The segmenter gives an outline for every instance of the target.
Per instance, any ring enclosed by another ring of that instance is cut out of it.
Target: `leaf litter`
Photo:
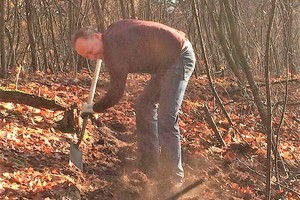
[[[87,125],[88,133],[81,146],[84,155],[85,173],[80,172],[69,163],[69,141],[75,138],[74,133],[65,133],[55,128],[56,122],[62,118],[64,112],[33,108],[26,105],[10,103],[0,103],[0,198],[5,199],[59,199],[63,198],[76,199],[161,199],[157,195],[157,183],[140,171],[135,160],[136,152],[135,117],[134,106],[136,98],[149,78],[147,75],[129,75],[125,93],[123,99],[114,107],[109,109],[104,113],[96,114],[94,120]],[[179,199],[264,199],[265,166],[266,152],[266,136],[260,124],[259,118],[254,106],[237,92],[229,94],[231,87],[229,78],[216,78],[216,87],[234,124],[233,128],[215,103],[209,88],[208,82],[205,77],[191,79],[181,111],[179,124],[181,128],[184,165],[186,179],[185,187],[200,179],[204,179],[201,184],[184,195]],[[37,74],[28,80],[20,80],[19,90],[53,99],[67,106],[76,103],[80,106],[86,101],[91,78],[87,73],[71,74],[63,73],[58,75]],[[279,148],[286,165],[289,169],[287,173],[280,169],[280,184],[288,187],[276,187],[275,182],[272,187],[273,198],[278,198],[282,195],[291,200],[300,198],[295,191],[300,191],[300,165],[299,124],[296,119],[300,116],[299,106],[290,106],[285,115],[285,122],[281,129],[280,143]],[[219,145],[215,135],[208,123],[203,108],[204,104],[208,106],[215,122],[228,147],[223,147]],[[102,97],[109,85],[109,80],[105,74],[101,74],[96,93],[96,98]],[[300,102],[297,84],[290,84],[290,98],[295,102]],[[1,85],[14,88],[13,83],[1,79]],[[278,123],[279,115],[275,113],[274,124]],[[275,87],[280,92],[284,92],[283,87]]]

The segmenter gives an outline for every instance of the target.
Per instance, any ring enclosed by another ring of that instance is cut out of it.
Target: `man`
[[[84,104],[82,111],[83,115],[91,114],[95,112],[103,112],[108,108],[114,106],[122,98],[128,73],[147,73],[151,74],[151,78],[146,85],[142,94],[138,97],[136,105],[136,126],[137,130],[139,156],[142,166],[146,173],[162,173],[175,184],[181,184],[184,174],[182,163],[180,137],[180,133],[178,125],[178,112],[181,105],[186,87],[195,65],[195,56],[191,44],[186,38],[184,33],[162,24],[154,22],[128,19],[116,22],[110,25],[106,31],[102,34],[90,27],[86,27],[79,30],[72,36],[72,42],[74,47],[78,54],[91,60],[103,59],[108,70],[110,77],[111,85],[105,96],[94,104]]]

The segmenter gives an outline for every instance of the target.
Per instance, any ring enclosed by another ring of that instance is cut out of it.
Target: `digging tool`
[[[70,161],[78,168],[82,171],[83,171],[83,166],[82,153],[79,149],[79,146],[83,138],[87,124],[89,116],[85,116],[83,119],[82,127],[80,131],[78,132],[80,133],[78,139],[77,143],[75,144],[71,142],[70,145]],[[88,98],[87,102],[88,104],[92,104],[93,102],[95,92],[98,78],[102,61],[103,60],[98,59],[97,62],[94,74],[92,79],[92,83],[90,89]]]

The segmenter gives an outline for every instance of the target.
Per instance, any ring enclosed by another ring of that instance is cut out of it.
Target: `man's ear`
[[[92,36],[93,38],[97,39],[101,39],[101,33],[93,33]]]

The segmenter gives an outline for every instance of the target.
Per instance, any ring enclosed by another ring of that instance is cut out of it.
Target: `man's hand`
[[[86,104],[88,103],[84,104],[82,108],[81,117],[84,118],[84,117],[92,115],[92,114],[96,112],[93,110],[93,105],[95,104]]]

